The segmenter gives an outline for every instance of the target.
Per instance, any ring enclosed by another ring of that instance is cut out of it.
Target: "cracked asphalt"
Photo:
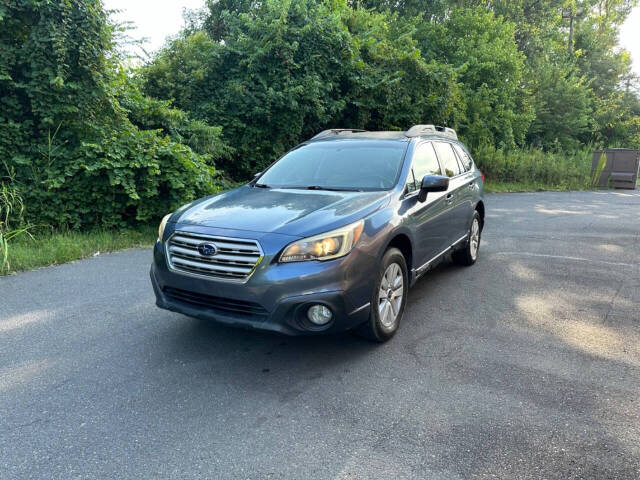
[[[325,337],[293,338],[227,328],[156,309],[148,275],[151,250],[130,250],[0,279],[0,479],[446,479],[493,478],[516,479],[640,479],[640,192],[624,191],[487,195],[487,219],[478,264],[468,269],[445,263],[419,281],[411,292],[401,331],[389,344],[373,345],[348,334]]]

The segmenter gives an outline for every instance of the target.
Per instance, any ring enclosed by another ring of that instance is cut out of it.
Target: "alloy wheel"
[[[479,247],[480,235],[480,228],[478,219],[474,218],[472,223],[469,242],[470,242],[470,254],[473,260],[475,261],[477,257]]]
[[[386,269],[381,282],[379,292],[379,301],[378,306],[380,321],[385,328],[391,328],[396,322],[402,305],[404,290],[404,280],[402,268],[396,263],[391,263]]]

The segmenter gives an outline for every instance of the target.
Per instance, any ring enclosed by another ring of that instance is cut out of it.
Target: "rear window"
[[[443,169],[446,176],[451,177],[457,176],[460,172],[460,167],[457,160],[451,144],[442,142],[435,142],[434,145],[437,154]]]
[[[258,183],[277,188],[306,188],[312,186],[331,189],[360,190],[389,190],[395,185],[402,164],[407,142],[380,141],[339,140],[341,141],[319,142],[303,145],[289,152],[267,170],[260,178]]]
[[[469,171],[472,169],[473,161],[467,152],[463,150],[460,146],[454,144],[454,148],[457,153],[459,158],[461,161],[465,171]]]

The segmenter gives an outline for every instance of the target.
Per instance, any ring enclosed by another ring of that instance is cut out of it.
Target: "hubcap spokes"
[[[470,236],[470,253],[473,260],[475,260],[477,256],[479,245],[480,230],[479,225],[477,218],[474,218],[471,229]]]
[[[382,279],[379,292],[379,302],[378,306],[380,319],[384,327],[389,328],[393,326],[396,321],[402,304],[403,292],[403,277],[402,270],[397,263],[393,263],[387,267]]]

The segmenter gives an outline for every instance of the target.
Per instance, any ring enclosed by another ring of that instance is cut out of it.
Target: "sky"
[[[111,10],[122,10],[113,16],[118,22],[131,21],[137,27],[135,31],[129,32],[129,36],[136,39],[145,38],[149,41],[145,44],[145,49],[150,53],[162,47],[167,37],[179,33],[184,24],[182,15],[183,9],[192,9],[204,6],[204,0],[102,0],[105,8]],[[131,46],[129,50],[134,54],[141,54]]]
[[[164,44],[166,36],[175,35],[180,31],[183,25],[182,12],[184,8],[192,9],[204,6],[204,0],[103,0],[106,8],[122,10],[114,16],[118,21],[132,21],[138,29],[128,34],[132,37],[138,39],[143,37],[149,39],[144,48],[150,53],[160,48]],[[640,6],[635,8],[620,31],[620,42],[623,47],[631,52],[634,63],[633,67],[636,74],[640,76]],[[132,53],[141,53],[134,50]]]
[[[620,44],[627,50],[631,52],[633,63],[633,69],[636,74],[640,76],[640,6],[634,8],[631,14],[621,29],[620,36]]]

